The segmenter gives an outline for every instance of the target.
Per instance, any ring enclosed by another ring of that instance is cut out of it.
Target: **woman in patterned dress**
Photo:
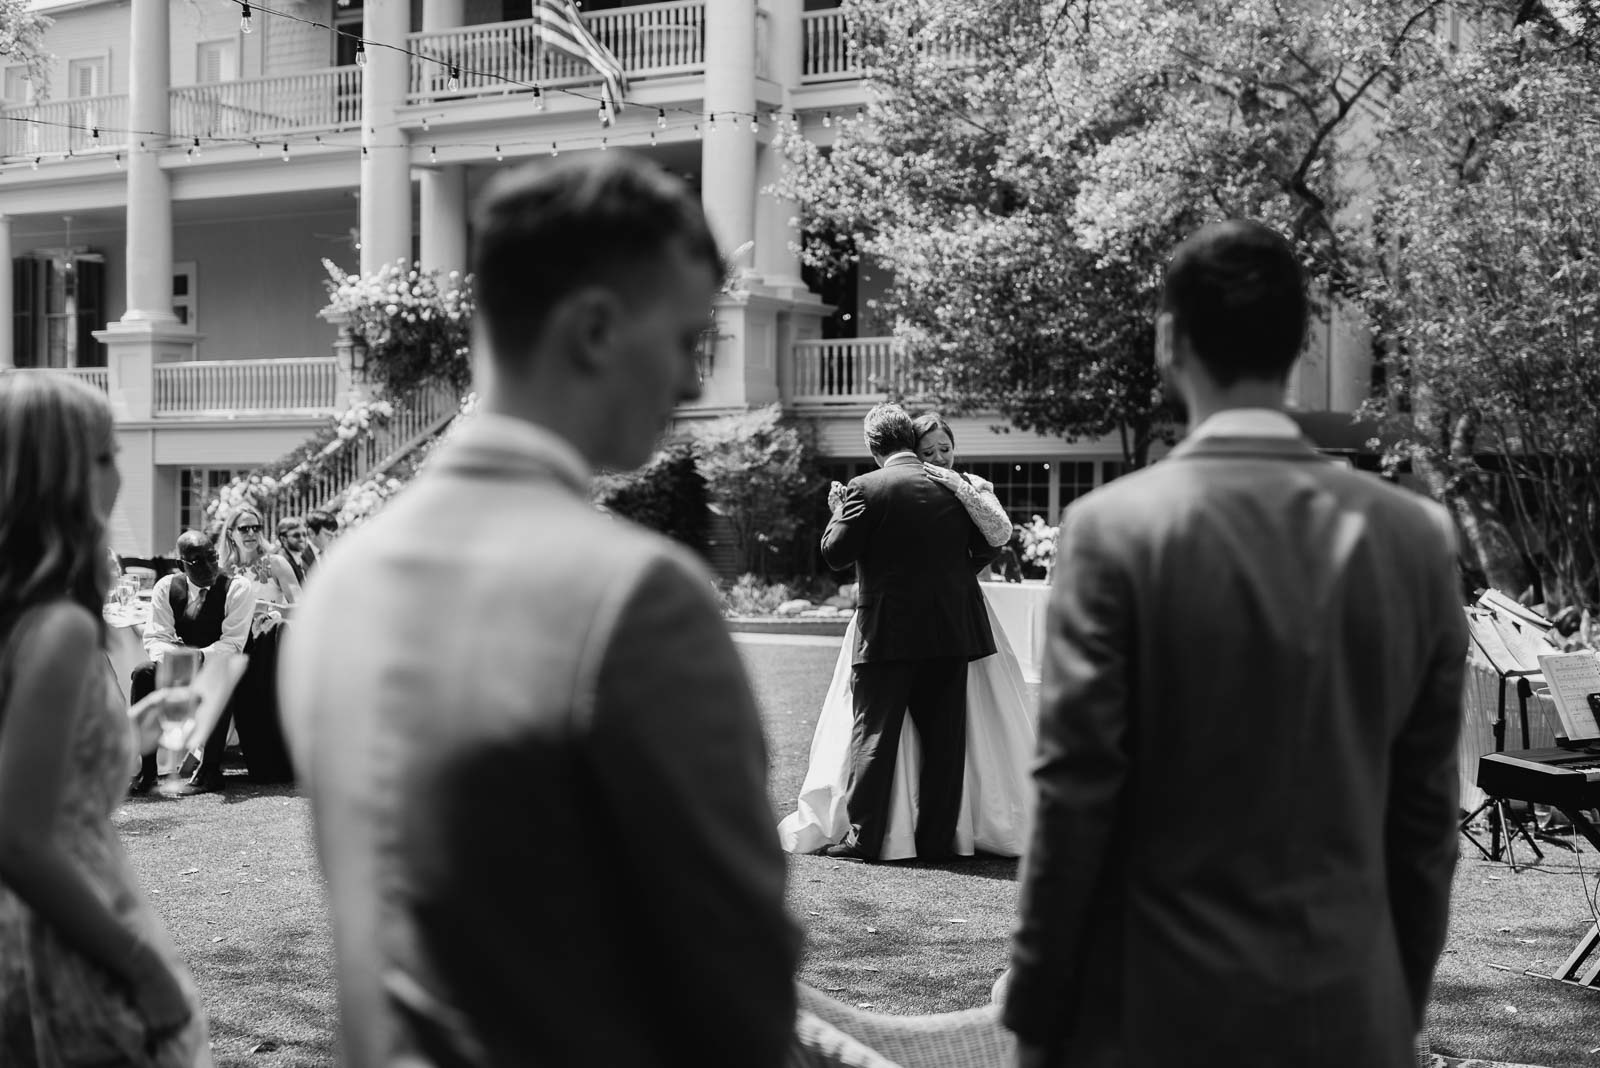
[[[102,1065],[179,1068],[210,1065],[206,1023],[194,987],[158,917],[140,892],[111,818],[122,799],[136,748],[155,748],[156,711],[173,693],[160,690],[130,711],[125,708],[104,652],[105,522],[120,487],[111,410],[101,394],[77,380],[35,372],[16,372],[0,378],[0,1064],[10,1068],[84,1068]]]

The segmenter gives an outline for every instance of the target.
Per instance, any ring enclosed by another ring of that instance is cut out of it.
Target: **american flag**
[[[608,48],[597,40],[584,24],[573,0],[531,0],[539,38],[544,43],[590,64],[601,76],[605,113],[622,110],[626,84],[622,65]]]

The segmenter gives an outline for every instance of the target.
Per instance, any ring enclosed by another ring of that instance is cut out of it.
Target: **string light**
[[[363,159],[369,158],[369,153],[367,145],[361,145],[361,155]]]
[[[717,117],[715,112],[710,114],[708,126],[708,131],[713,132],[717,129]]]
[[[552,158],[558,156],[558,148],[556,142],[552,141],[550,154]]]
[[[117,170],[122,170],[122,155],[119,151],[114,158],[114,164]]]
[[[452,64],[449,70],[449,74],[446,85],[447,90],[451,92],[457,92],[460,88],[460,71],[457,65]]]
[[[606,151],[608,147],[608,138],[601,138],[600,151]]]
[[[240,28],[242,33],[249,34],[253,31],[252,9],[248,0],[241,0],[241,12]]]
[[[532,109],[537,112],[543,111],[545,105],[543,93],[542,89],[536,84],[532,90]]]
[[[421,128],[423,132],[429,132],[429,119],[425,115],[421,120]]]
[[[92,138],[97,141],[100,139],[100,131],[98,127],[94,127],[92,130]]]
[[[290,161],[290,150],[289,145],[286,141],[282,146],[281,158],[282,162],[287,163]]]
[[[263,155],[264,147],[261,142],[258,141],[254,143],[255,145],[256,154],[259,158]]]
[[[649,143],[652,147],[656,147],[657,143],[657,137],[655,132],[651,131],[649,134]]]
[[[436,163],[438,158],[437,150],[437,146],[431,146],[429,158],[430,163]]]
[[[495,157],[497,162],[502,162],[504,157],[500,147],[497,143],[495,146]]]
[[[367,65],[368,58],[365,47],[365,42],[362,38],[357,38],[356,47],[354,55],[354,59],[356,66],[363,68]]]
[[[667,116],[664,108],[658,108],[657,123],[656,122],[658,128],[665,128],[667,124]]]
[[[201,153],[201,142],[199,137],[195,136],[193,139],[193,144],[191,150],[192,155],[198,157]]]
[[[825,129],[831,127],[833,119],[831,110],[824,113],[822,121],[822,125]]]
[[[598,121],[603,125],[607,124],[609,120],[608,109],[603,103],[597,110]]]
[[[750,129],[753,134],[759,134],[760,128],[759,118],[753,114],[750,121]]]
[[[31,166],[31,170],[37,171],[42,158],[37,156],[33,160]]]

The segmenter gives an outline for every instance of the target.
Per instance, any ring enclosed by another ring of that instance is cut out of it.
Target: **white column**
[[[391,48],[369,46],[362,81],[362,145],[364,150],[360,171],[361,272],[367,275],[386,263],[410,259],[412,222],[409,145],[404,133],[396,127],[396,109],[405,103],[410,77],[410,57]],[[405,48],[409,27],[409,0],[366,0],[362,33],[364,39]]]
[[[756,5],[754,0],[707,0],[705,8],[705,109],[717,122],[702,122],[702,202],[713,231],[726,255],[755,239],[756,136],[749,129],[750,115],[755,111]],[[747,252],[735,264],[738,273],[752,268],[752,259]]]
[[[172,262],[172,216],[169,178],[160,166],[159,147],[153,139],[132,135],[127,168],[127,308],[121,320],[128,322],[176,323],[171,306]],[[168,0],[132,0],[130,53],[129,124],[134,130],[165,131],[170,127],[169,91],[170,69]]]
[[[800,205],[795,201],[779,198],[767,192],[783,178],[787,165],[780,152],[767,144],[758,151],[754,266],[770,286],[804,291],[797,251],[800,239],[799,227],[790,223],[800,215]],[[768,15],[768,69],[771,80],[783,90],[786,104],[801,82],[803,57],[803,0],[766,0]]]
[[[13,274],[11,248],[11,217],[0,213],[0,368],[8,368],[15,365],[13,346],[14,337]]]
[[[448,165],[420,171],[421,262],[424,269],[466,272],[467,252],[466,174],[463,165]]]

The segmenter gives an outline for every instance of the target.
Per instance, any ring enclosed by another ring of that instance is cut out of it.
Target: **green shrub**
[[[752,573],[745,573],[732,585],[720,591],[724,614],[739,616],[773,615],[781,604],[795,598],[790,586],[784,583],[769,583]]]
[[[706,484],[697,467],[696,450],[690,442],[680,442],[666,445],[644,466],[632,472],[602,475],[593,480],[592,498],[599,507],[680,541],[702,555],[706,552],[705,528],[707,509]]]

